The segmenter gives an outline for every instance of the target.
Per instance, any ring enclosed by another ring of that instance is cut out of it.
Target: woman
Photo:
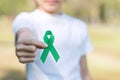
[[[81,20],[80,19],[76,19],[67,15],[61,11],[61,7],[64,2],[64,0],[35,0],[37,7],[38,8],[31,12],[23,12],[18,15],[15,20],[13,24],[13,29],[16,39],[16,56],[17,56],[20,63],[26,63],[27,76],[27,80],[91,80],[91,78],[88,71],[86,59],[86,53],[87,53],[92,50],[92,46],[89,37],[86,24]],[[43,55],[45,49],[46,49],[51,46],[44,41],[44,36],[47,31],[51,31],[54,37],[54,40],[52,44],[53,45],[56,52],[58,57],[55,62],[55,58],[53,54],[55,51],[53,51],[53,53],[49,50],[48,55],[44,59],[40,57],[45,55]]]

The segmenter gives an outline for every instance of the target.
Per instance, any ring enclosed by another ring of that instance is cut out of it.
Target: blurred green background
[[[120,0],[66,0],[64,5],[63,6],[63,11],[70,15],[83,20],[88,23],[88,27],[91,39],[92,42],[94,47],[94,51],[87,55],[88,66],[92,77],[93,77],[93,80],[120,80]],[[36,8],[35,7],[34,0],[1,0],[0,3],[0,54],[0,80],[25,80],[25,67],[24,65],[19,63],[15,55],[14,46],[14,36],[12,30],[12,23],[14,19],[15,16],[19,13],[25,11],[31,11]]]

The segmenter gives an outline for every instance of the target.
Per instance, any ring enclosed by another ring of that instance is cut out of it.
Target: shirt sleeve
[[[86,27],[86,23],[84,26],[83,33],[83,42],[81,46],[81,51],[83,56],[84,55],[92,51],[93,49],[93,48],[90,38],[87,26]]]
[[[22,28],[30,28],[28,29],[33,30],[32,27],[32,25],[30,19],[29,13],[25,12],[22,13],[17,16],[16,17],[13,23],[13,31],[15,35],[19,29]]]

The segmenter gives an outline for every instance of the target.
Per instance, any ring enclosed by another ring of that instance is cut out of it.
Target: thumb
[[[37,48],[42,49],[46,48],[48,45],[45,43],[41,41],[35,40],[33,42],[32,40],[32,45],[36,46]]]
[[[37,47],[38,48],[43,49],[47,47],[48,45],[45,43],[36,39],[30,39],[32,40],[25,41],[24,44],[33,45]]]

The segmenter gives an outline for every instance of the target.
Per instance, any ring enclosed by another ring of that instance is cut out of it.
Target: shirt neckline
[[[43,11],[39,9],[35,9],[35,11],[37,14],[38,15],[39,15],[48,19],[49,20],[59,20],[63,17],[64,13],[62,12],[59,14],[50,14]]]

